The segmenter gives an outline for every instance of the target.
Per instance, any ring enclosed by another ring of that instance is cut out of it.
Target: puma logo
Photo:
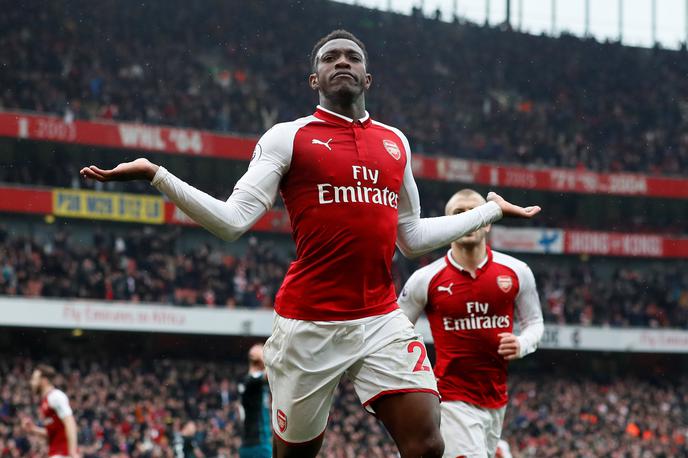
[[[438,292],[446,292],[450,294],[448,295],[453,295],[451,288],[452,288],[453,284],[454,283],[450,283],[449,285],[445,287],[443,286],[438,286],[437,289]]]
[[[314,139],[312,140],[312,144],[315,144],[325,146],[328,150],[332,151],[332,150],[329,144],[332,140],[332,137],[325,142],[321,141],[322,140]]]

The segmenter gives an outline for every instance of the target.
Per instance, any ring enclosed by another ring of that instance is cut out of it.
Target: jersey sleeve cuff
[[[495,222],[501,219],[503,215],[502,210],[496,202],[490,201],[485,204],[475,208],[478,208],[486,224],[490,224]]]
[[[151,185],[155,187],[165,178],[169,175],[169,171],[160,165],[155,175],[151,181]]]

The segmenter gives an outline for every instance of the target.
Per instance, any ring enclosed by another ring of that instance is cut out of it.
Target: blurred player
[[[36,426],[30,418],[22,418],[22,426],[27,433],[47,439],[48,445],[48,456],[52,458],[68,457],[77,458],[77,426],[66,394],[52,385],[57,372],[50,366],[41,364],[36,367],[31,376],[30,385],[33,392],[41,398],[40,411],[44,427]]]
[[[141,158],[108,171],[92,166],[81,169],[82,176],[102,181],[147,179],[191,218],[225,240],[236,240],[272,207],[280,191],[290,217],[297,254],[276,297],[273,331],[265,346],[265,362],[273,398],[271,418],[274,437],[274,454],[278,457],[315,457],[321,446],[335,387],[346,372],[364,405],[384,423],[404,457],[441,457],[443,446],[439,428],[439,400],[423,341],[397,306],[390,267],[396,244],[407,257],[429,252],[506,215],[532,217],[540,207],[520,208],[492,193],[492,201],[464,214],[421,220],[418,191],[412,174],[409,143],[401,131],[372,120],[365,109],[365,94],[372,83],[364,44],[353,35],[340,29],[317,41],[311,56],[312,73],[307,82],[319,95],[320,104],[313,115],[273,126],[258,142],[248,169],[227,201],[218,200],[187,184],[165,169]]]
[[[248,354],[249,366],[249,372],[238,385],[238,389],[241,399],[243,427],[242,434],[242,445],[239,451],[240,458],[269,458],[272,454],[271,438],[272,440],[270,405],[271,401],[263,357],[263,344],[256,344],[251,347]]]
[[[509,361],[522,357],[535,351],[544,331],[542,314],[533,274],[526,264],[510,256],[491,250],[486,243],[486,237],[490,229],[488,225],[453,242],[446,256],[417,271],[409,278],[399,298],[399,305],[414,324],[424,309],[428,318],[435,344],[437,358],[435,369],[442,401],[442,433],[445,443],[445,457],[490,458],[495,456],[507,403],[507,366]],[[447,215],[461,214],[484,204],[486,200],[474,190],[464,189],[452,196],[445,208]],[[518,316],[521,331],[518,337],[512,333],[514,314]]]
[[[185,422],[180,431],[175,434],[173,444],[174,448],[175,458],[203,458],[204,455],[199,446],[196,438],[197,428],[194,421],[189,420]]]

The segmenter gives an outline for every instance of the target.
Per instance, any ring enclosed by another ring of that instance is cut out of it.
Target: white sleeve
[[[283,124],[275,126],[263,135],[256,146],[253,157],[247,171],[236,184],[232,195],[225,201],[217,199],[177,178],[163,167],[159,168],[151,184],[164,194],[187,215],[203,227],[224,240],[232,241],[237,239],[271,208],[276,199],[281,179],[288,170],[291,160],[293,136],[289,137],[289,129]]]
[[[517,271],[519,282],[519,292],[515,301],[517,318],[519,322],[520,332],[518,338],[520,346],[520,357],[523,357],[535,351],[544,333],[544,325],[540,302],[533,273],[527,265],[523,264],[523,268]]]
[[[402,139],[407,155],[407,161],[400,193],[398,210],[399,216],[397,231],[397,245],[404,256],[411,258],[416,257],[447,245],[459,238],[476,230],[499,220],[502,216],[502,211],[496,203],[490,202],[479,206],[469,211],[458,214],[431,218],[420,218],[420,203],[418,191],[412,172],[410,149],[408,142],[401,132],[396,131]]]
[[[53,389],[47,396],[48,405],[55,411],[60,419],[63,419],[73,414],[72,410],[69,404],[69,401],[65,393],[57,389]]]
[[[411,322],[415,324],[418,319],[424,310],[427,303],[428,291],[428,282],[421,269],[413,273],[404,286],[398,299],[398,305]]]

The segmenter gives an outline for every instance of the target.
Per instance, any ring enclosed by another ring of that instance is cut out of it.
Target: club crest
[[[401,152],[399,147],[398,146],[394,141],[385,139],[384,141],[383,139],[383,145],[387,151],[395,160],[399,160],[401,156]]]
[[[509,292],[512,288],[513,284],[512,278],[510,276],[506,275],[501,275],[497,277],[497,284],[500,289],[505,293]]]

